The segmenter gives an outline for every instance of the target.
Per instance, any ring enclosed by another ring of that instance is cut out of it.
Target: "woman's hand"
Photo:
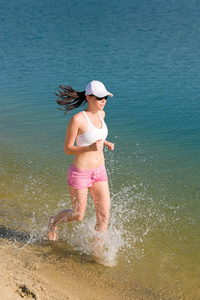
[[[89,146],[91,151],[99,151],[103,150],[103,141],[101,140],[99,140]]]
[[[105,147],[106,145],[109,150],[114,150],[114,144],[105,140],[104,143]]]

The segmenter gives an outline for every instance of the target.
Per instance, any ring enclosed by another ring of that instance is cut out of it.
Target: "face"
[[[96,107],[100,110],[103,110],[106,103],[107,98],[108,96],[103,97],[105,98],[100,98],[93,95],[89,95],[88,98],[89,96],[89,103],[91,99],[91,103],[93,103],[93,105],[98,106]]]

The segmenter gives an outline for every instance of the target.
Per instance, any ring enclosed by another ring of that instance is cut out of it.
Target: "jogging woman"
[[[50,240],[56,240],[56,231],[58,224],[66,222],[81,221],[84,217],[87,201],[88,189],[93,199],[96,215],[96,221],[93,253],[94,257],[98,257],[103,247],[102,235],[107,229],[109,217],[110,203],[110,196],[107,176],[104,159],[103,149],[104,145],[110,150],[114,150],[114,144],[106,141],[108,130],[104,120],[105,114],[104,109],[106,102],[108,96],[113,96],[105,87],[103,83],[94,80],[86,86],[85,92],[77,92],[69,86],[60,86],[60,90],[56,95],[58,96],[57,103],[63,107],[61,109],[67,112],[82,105],[87,104],[87,109],[76,114],[72,117],[69,123],[66,134],[64,150],[67,155],[74,155],[73,163],[70,167],[68,173],[68,182],[71,201],[71,209],[67,209],[62,211],[55,216],[51,216],[48,228],[48,236]]]

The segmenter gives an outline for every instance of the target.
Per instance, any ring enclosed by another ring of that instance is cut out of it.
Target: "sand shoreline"
[[[100,299],[119,300],[125,300],[172,299],[169,293],[165,294],[161,291],[157,291],[153,288],[144,286],[141,281],[141,285],[131,284],[124,279],[122,274],[118,274],[115,268],[106,267],[91,261],[89,259],[72,248],[65,242],[46,242],[34,244],[30,244],[24,241],[28,235],[23,233],[0,226],[0,265],[1,269],[0,276],[0,300],[13,300],[26,299],[49,300],[96,300]],[[185,299],[181,295],[175,299]]]
[[[73,259],[65,259],[64,263],[56,261],[53,261],[54,257],[48,254],[40,253],[39,249],[33,245],[28,245],[25,247],[18,242],[14,242],[0,237],[0,264],[1,268],[0,277],[0,300],[16,300],[24,298],[26,299],[49,300],[64,300],[68,299],[73,300],[85,300],[108,299],[112,300],[125,299],[140,299],[130,296],[128,289],[127,292],[120,290],[120,282],[119,286],[115,286],[115,282],[111,280],[108,282],[104,276],[104,270],[95,263],[90,262],[91,266],[88,271],[81,262]]]

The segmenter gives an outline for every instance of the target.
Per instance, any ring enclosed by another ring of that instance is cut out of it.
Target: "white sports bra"
[[[90,120],[87,115],[85,111],[83,111],[88,123],[88,128],[86,132],[80,135],[77,135],[76,140],[77,147],[78,146],[86,146],[90,145],[99,140],[105,140],[108,134],[108,129],[100,113],[99,114],[102,122],[102,126],[100,129],[95,127]]]

